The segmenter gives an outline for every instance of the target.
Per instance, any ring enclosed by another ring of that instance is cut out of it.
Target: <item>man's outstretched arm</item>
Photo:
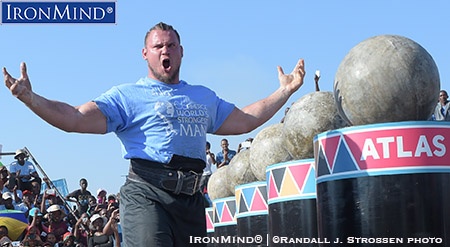
[[[235,108],[215,134],[222,135],[227,135],[247,133],[255,129],[263,124],[267,121],[286,103],[290,96],[302,86],[305,74],[304,60],[300,59],[293,70],[290,74],[285,74],[280,66],[278,66],[278,76],[280,83],[280,87],[268,97],[247,106],[241,109]]]
[[[88,102],[80,106],[72,106],[66,103],[47,99],[33,92],[27,72],[27,68],[25,62],[20,65],[21,75],[18,79],[12,77],[4,67],[3,69],[4,79],[6,87],[11,91],[12,95],[16,97],[21,101],[37,115],[50,124],[60,129],[68,132],[91,133],[95,133],[102,134],[106,132],[106,118],[98,108],[94,102]]]

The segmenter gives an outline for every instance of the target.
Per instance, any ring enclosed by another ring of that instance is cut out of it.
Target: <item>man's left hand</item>
[[[280,87],[284,88],[289,94],[292,94],[300,88],[303,84],[304,78],[306,73],[305,71],[304,60],[300,59],[293,70],[290,74],[284,74],[283,70],[279,65],[278,68],[278,76],[280,83]]]

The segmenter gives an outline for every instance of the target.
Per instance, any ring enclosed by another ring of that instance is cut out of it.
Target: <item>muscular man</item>
[[[146,33],[142,57],[147,61],[148,75],[133,84],[125,84],[114,87],[95,99],[80,106],[72,106],[66,103],[45,98],[33,92],[25,64],[21,63],[21,76],[17,79],[11,76],[4,67],[3,71],[6,87],[20,100],[35,113],[50,124],[67,132],[91,133],[102,134],[114,131],[122,143],[124,158],[130,160],[130,168],[126,183],[121,188],[120,211],[121,223],[125,246],[189,246],[189,237],[206,237],[206,228],[203,198],[200,192],[200,181],[205,162],[206,134],[229,135],[247,133],[257,128],[271,118],[303,83],[305,72],[303,59],[299,60],[290,74],[286,74],[278,67],[279,88],[267,97],[241,109],[217,96],[213,91],[203,86],[192,85],[178,78],[183,52],[178,32],[172,26],[159,22]],[[186,109],[190,115],[184,115]]]

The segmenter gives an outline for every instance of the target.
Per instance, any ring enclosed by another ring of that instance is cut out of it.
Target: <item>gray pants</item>
[[[206,237],[206,224],[204,203],[202,194],[199,192],[191,196],[182,194],[176,195],[172,193],[161,189],[144,181],[133,180],[127,179],[126,183],[121,187],[120,194],[120,214],[123,238],[125,247],[140,247],[149,246],[156,247],[160,246],[169,247],[177,247],[192,246],[190,239],[196,237]]]

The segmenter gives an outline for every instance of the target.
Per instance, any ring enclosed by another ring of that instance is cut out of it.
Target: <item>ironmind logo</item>
[[[114,24],[116,21],[116,1],[98,1],[94,2],[90,1],[71,1],[63,2],[37,1],[33,2],[29,1],[4,1],[0,0],[2,9],[1,24],[52,24],[56,23],[77,24]]]

